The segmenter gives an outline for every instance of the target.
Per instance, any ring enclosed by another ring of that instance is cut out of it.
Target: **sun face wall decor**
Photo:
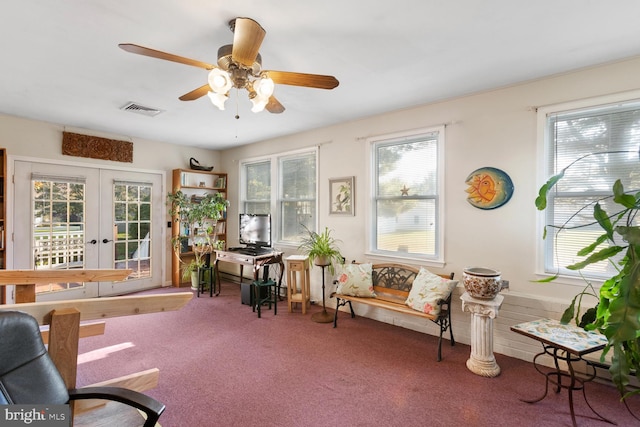
[[[469,187],[465,190],[468,194],[467,201],[473,206],[480,209],[488,210],[497,208],[507,203],[513,195],[514,187],[512,180],[505,172],[499,169],[491,167],[484,167],[474,171],[466,178],[465,182]]]

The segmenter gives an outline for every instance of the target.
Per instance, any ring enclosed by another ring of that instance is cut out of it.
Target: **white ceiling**
[[[249,0],[3,0],[0,15],[0,113],[52,122],[75,128],[95,130],[130,138],[141,138],[213,149],[222,149],[525,81],[588,66],[640,55],[640,2],[636,0],[400,0],[376,3],[369,0],[326,0],[311,2],[296,0],[253,1]],[[232,42],[233,36],[226,23],[237,16],[251,17],[260,23],[267,32],[260,51],[265,69],[334,75],[341,83],[334,91],[278,85],[274,94],[287,109],[283,114],[251,113],[245,90],[231,96],[224,111],[217,110],[206,97],[191,102],[178,101],[178,97],[206,83],[207,70],[128,53],[118,48],[118,43],[131,43],[214,64],[218,47]],[[165,111],[159,115],[151,117],[119,110],[130,101]]]

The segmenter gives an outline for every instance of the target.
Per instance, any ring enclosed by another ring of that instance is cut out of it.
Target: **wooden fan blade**
[[[191,101],[199,98],[205,95],[211,90],[209,85],[207,84],[204,85],[185,94],[179,97],[180,101]]]
[[[335,77],[326,75],[309,74],[301,73],[267,70],[269,71],[262,72],[266,74],[277,84],[282,84],[314,88],[327,89],[332,89],[338,86],[339,82]]]
[[[256,59],[262,42],[267,32],[255,21],[249,18],[236,18],[235,21],[233,46],[232,51],[232,59],[248,67],[252,66]]]
[[[271,113],[277,114],[281,113],[285,111],[285,107],[273,96],[271,96],[265,108]]]
[[[191,59],[179,56],[148,48],[134,44],[125,43],[117,45],[122,49],[128,52],[151,57],[170,61],[205,69],[210,70],[216,67],[214,65]]]

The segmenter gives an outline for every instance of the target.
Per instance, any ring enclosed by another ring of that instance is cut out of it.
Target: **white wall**
[[[367,164],[369,160],[365,137],[446,124],[445,167],[445,255],[446,265],[441,269],[433,268],[434,273],[454,272],[460,280],[465,266],[483,266],[501,270],[503,278],[511,283],[496,324],[495,351],[530,360],[540,347],[509,332],[510,325],[544,316],[558,318],[569,300],[581,288],[573,284],[536,284],[536,247],[542,238],[536,228],[539,215],[534,206],[537,190],[547,177],[540,176],[537,155],[536,107],[633,90],[640,88],[640,58],[564,74],[501,89],[440,102],[271,140],[222,152],[221,161],[229,166],[230,194],[237,194],[238,160],[310,146],[319,145],[319,224],[334,230],[334,236],[344,241],[341,249],[348,260],[375,261],[366,257],[368,187]],[[481,210],[473,207],[466,201],[465,180],[469,173],[483,166],[497,167],[507,172],[514,182],[515,190],[512,198],[506,205],[494,210]],[[356,216],[328,216],[328,178],[356,175]],[[356,308],[356,313],[436,334],[436,326],[366,307]],[[469,343],[469,313],[462,313],[458,297],[454,309],[454,330],[460,342]],[[312,299],[322,301],[318,268],[312,272]],[[233,203],[230,214],[231,219],[237,216],[237,205]],[[295,248],[283,248],[285,255],[295,252]]]
[[[172,190],[172,169],[181,168],[189,169],[189,157],[195,157],[202,165],[214,165],[215,170],[221,170],[219,152],[134,138],[128,136],[108,134],[90,130],[66,127],[62,125],[36,121],[5,115],[0,115],[0,147],[5,148],[10,161],[12,157],[47,159],[55,161],[105,166],[105,167],[128,168],[135,170],[157,170],[166,172],[165,193]],[[133,162],[129,163],[109,161],[61,155],[62,137],[63,131],[128,141],[133,142]],[[165,281],[158,286],[170,285],[171,259],[170,231],[167,229],[167,254],[165,266]],[[12,226],[9,220],[7,224],[7,231],[11,234]],[[12,209],[12,200],[7,200],[8,209]],[[168,221],[164,221],[157,226],[166,227]],[[12,264],[7,264],[10,269]]]
[[[460,280],[464,266],[486,266],[501,270],[504,278],[510,280],[510,288],[495,324],[494,351],[529,360],[539,350],[537,345],[509,331],[510,325],[543,316],[558,318],[567,302],[579,288],[570,284],[536,284],[536,248],[541,238],[536,229],[538,214],[534,206],[537,189],[546,178],[538,175],[536,120],[535,107],[634,90],[640,88],[640,58],[555,76],[519,85],[408,109],[228,150],[221,153],[95,132],[0,115],[0,146],[5,147],[10,155],[125,166],[119,163],[89,159],[70,158],[60,154],[62,130],[134,141],[134,159],[131,168],[167,170],[167,189],[171,188],[171,169],[188,166],[188,157],[196,157],[202,164],[214,164],[217,170],[229,173],[229,197],[232,201],[228,227],[229,241],[233,245],[234,218],[237,218],[238,160],[319,145],[319,223],[334,230],[334,235],[343,241],[342,251],[348,260],[369,261],[364,255],[367,229],[368,178],[366,174],[369,157],[364,137],[446,124],[445,195],[445,266],[433,272],[454,272]],[[515,193],[507,205],[489,211],[476,209],[466,202],[465,179],[470,172],[486,165],[506,170],[514,182]],[[328,216],[328,179],[356,175],[356,216]],[[370,308],[356,307],[356,313],[433,334],[437,332],[434,324]],[[458,288],[455,298],[453,328],[458,342],[469,343],[469,314],[461,311]],[[312,274],[312,299],[322,301],[319,269],[314,268]],[[295,248],[283,248],[286,254],[295,253]]]

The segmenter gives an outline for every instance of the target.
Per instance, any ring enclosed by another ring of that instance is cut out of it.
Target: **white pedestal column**
[[[497,317],[499,309],[504,299],[503,295],[498,295],[492,300],[485,300],[473,298],[466,292],[461,296],[463,312],[471,312],[471,354],[466,364],[469,370],[478,375],[486,377],[494,377],[500,375],[500,368],[496,362],[493,352],[493,319]]]

